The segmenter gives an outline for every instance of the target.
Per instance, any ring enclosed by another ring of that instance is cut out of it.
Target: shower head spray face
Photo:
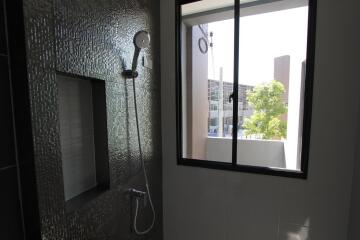
[[[137,32],[134,37],[133,41],[136,47],[140,49],[147,48],[150,46],[150,34],[146,31],[142,30],[138,32]]]

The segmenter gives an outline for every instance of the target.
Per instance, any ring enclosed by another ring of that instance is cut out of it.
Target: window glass
[[[299,1],[295,4],[291,1],[280,1],[272,3],[240,8],[239,83],[238,132],[237,163],[243,165],[279,168],[294,170],[300,170],[300,158],[298,149],[301,148],[302,120],[303,91],[307,43],[308,19],[308,1]]]
[[[182,6],[181,36],[182,110],[182,145],[184,158],[203,160],[210,160],[226,162],[232,162],[232,156],[233,104],[230,96],[233,91],[234,79],[233,75],[234,53],[234,1],[218,1],[206,0],[204,1],[187,4]],[[211,151],[215,146],[222,144],[221,151],[217,152]]]
[[[178,21],[180,33],[178,46],[181,50],[178,67],[181,77],[178,78],[178,108],[179,118],[179,163],[195,166],[306,178],[310,136],[312,89],[314,61],[316,0],[272,0],[268,1],[252,0],[204,0],[181,5],[181,13]]]

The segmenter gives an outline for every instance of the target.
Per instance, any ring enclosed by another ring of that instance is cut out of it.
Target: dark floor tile
[[[19,202],[18,188],[17,181],[16,168],[11,168],[6,170],[0,171],[0,233],[0,239],[9,240],[23,240],[23,234],[21,218],[20,201]]]
[[[1,111],[0,138],[0,169],[11,165],[15,165],[14,146],[14,141],[13,128],[11,107],[10,92],[10,84],[8,72],[8,66],[7,57],[0,56],[0,107]]]
[[[0,0],[0,53],[2,54],[6,54],[7,50],[6,49],[6,43],[5,26],[4,6],[4,4],[3,0]]]

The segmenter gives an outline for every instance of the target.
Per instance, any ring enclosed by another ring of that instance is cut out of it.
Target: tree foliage
[[[260,136],[264,139],[275,139],[286,138],[286,133],[287,125],[286,121],[280,119],[280,117],[287,112],[287,108],[285,104],[282,99],[282,97],[285,91],[283,84],[276,80],[272,80],[272,81],[265,83],[259,85],[255,87],[247,92],[247,100],[254,111],[250,118],[246,118],[244,122],[243,127],[245,129],[244,134],[247,136],[252,135],[256,135]]]

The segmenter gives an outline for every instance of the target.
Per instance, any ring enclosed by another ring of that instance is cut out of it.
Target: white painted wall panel
[[[165,240],[237,240],[242,239],[246,240],[281,239],[294,232],[309,239],[322,240],[341,240],[347,238],[353,163],[354,159],[356,127],[358,123],[358,93],[359,85],[356,73],[352,67],[357,60],[353,50],[359,46],[349,37],[350,32],[352,5],[348,3],[354,0],[344,2],[336,0],[318,0],[316,55],[312,125],[309,167],[309,176],[307,180],[292,179],[277,177],[179,166],[176,163],[175,63],[175,0],[161,0],[161,13],[162,113],[163,155],[164,229]],[[305,227],[307,234],[303,233]]]

